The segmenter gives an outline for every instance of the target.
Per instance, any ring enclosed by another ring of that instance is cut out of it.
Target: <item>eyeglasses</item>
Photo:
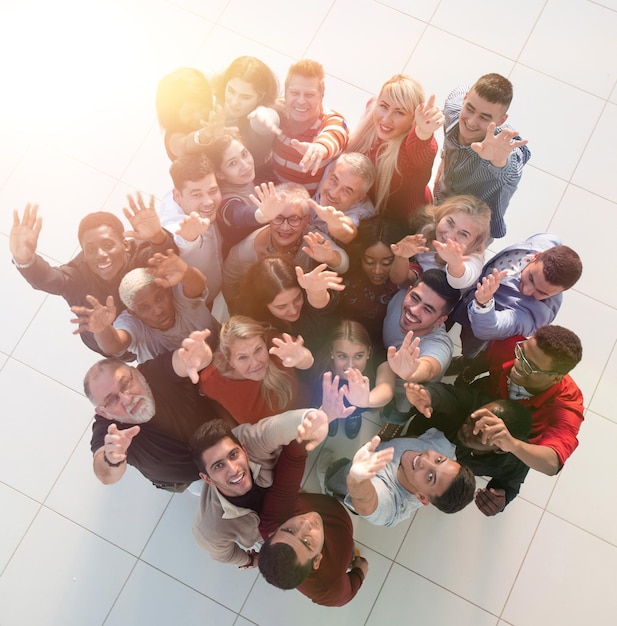
[[[106,410],[110,410],[118,406],[121,402],[121,395],[125,396],[129,394],[129,389],[135,381],[132,369],[129,369],[129,378],[124,378],[120,381],[119,388],[118,392],[108,397],[108,401],[101,405]]]
[[[302,223],[303,219],[302,217],[296,215],[288,217],[284,217],[280,215],[271,220],[271,224],[275,226],[280,226],[287,222],[290,227],[294,228],[298,226]]]
[[[550,375],[562,375],[561,372],[540,370],[534,369],[530,362],[526,358],[524,353],[522,347],[526,342],[526,339],[525,341],[516,342],[514,350],[515,358],[520,361],[522,366],[523,372],[527,375],[539,374]]]

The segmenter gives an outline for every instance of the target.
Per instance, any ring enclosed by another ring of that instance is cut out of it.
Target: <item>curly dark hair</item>
[[[543,274],[546,281],[552,285],[562,287],[563,291],[571,288],[578,280],[582,273],[582,262],[578,254],[568,246],[562,245],[558,245],[542,252],[536,259],[543,262]]]
[[[316,556],[303,564],[300,563],[294,550],[291,546],[285,543],[278,543],[272,544],[272,535],[264,543],[259,554],[258,568],[267,582],[281,589],[293,589],[302,583],[313,570],[313,566]]]
[[[573,332],[563,327],[556,325],[547,325],[538,329],[534,334],[535,339],[539,349],[551,358],[552,368],[555,371],[565,375],[570,371],[581,361],[583,352],[581,342],[578,336]]]
[[[431,499],[431,503],[442,512],[450,514],[458,512],[467,506],[473,499],[476,487],[475,477],[473,473],[468,467],[461,465],[458,473],[446,491],[439,496]]]

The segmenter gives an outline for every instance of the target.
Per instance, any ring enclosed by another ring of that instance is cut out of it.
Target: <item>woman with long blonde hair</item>
[[[443,123],[443,115],[432,95],[425,103],[425,93],[419,82],[405,74],[396,74],[382,86],[378,96],[371,101],[358,127],[352,134],[347,150],[366,154],[376,166],[377,176],[373,191],[374,203],[379,212],[389,218],[404,222],[419,208],[432,201],[432,196],[427,186],[430,178],[433,162],[437,152],[437,143],[433,134]]]
[[[269,325],[244,316],[233,316],[222,326],[218,350],[214,353],[212,362],[201,371],[199,385],[201,394],[215,401],[231,416],[226,418],[229,424],[254,423],[265,417],[296,407],[294,403],[298,400],[297,385],[294,369],[309,369],[313,363],[312,353],[304,346],[301,336],[294,339],[288,334],[276,334]]]

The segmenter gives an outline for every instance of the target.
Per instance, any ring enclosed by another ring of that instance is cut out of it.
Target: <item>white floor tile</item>
[[[617,567],[617,548],[549,514],[545,514],[535,536],[503,613],[504,619],[517,626],[536,626],[542,624],[559,624],[565,626],[596,623],[611,623],[617,611],[617,597],[614,591],[614,573]]]
[[[576,167],[589,138],[600,116],[604,102],[599,98],[548,76],[534,69],[518,64],[509,77],[517,92],[511,108],[509,121],[524,139],[528,139],[531,152],[531,163],[536,167],[547,172],[568,180]],[[564,131],[567,127],[567,142],[564,142]],[[543,97],[539,94],[550,94],[550,97]],[[576,118],[577,124],[571,123]]]
[[[410,4],[407,0],[385,0],[380,3],[423,21],[428,22],[435,11],[439,4],[439,0],[418,0]]]
[[[463,3],[452,0],[442,0],[430,22],[435,26],[485,48],[489,49],[511,59],[517,59],[524,46],[529,33],[542,10],[544,4],[543,0],[524,0],[508,7],[507,20],[511,23],[517,23],[517,28],[486,28],[487,23],[497,25],[502,23],[505,17],[503,5],[482,0],[473,0]],[[483,19],[478,19],[480,14]]]
[[[109,616],[105,621],[105,626],[153,626],[180,623],[184,626],[203,626],[203,624],[216,624],[222,626],[230,626],[235,623],[236,614],[174,579],[142,562],[138,562],[127,583],[120,594]]]
[[[4,416],[3,440],[11,442],[0,456],[0,475],[4,483],[40,502],[46,497],[87,426],[90,413],[84,413],[85,399],[63,385],[15,361],[11,358],[0,372],[0,414]]]
[[[232,610],[238,612],[245,601],[258,575],[255,570],[242,571],[234,566],[214,561],[198,547],[192,535],[193,518],[198,504],[198,497],[186,492],[175,495],[158,524],[141,557],[142,560]]]
[[[19,545],[40,508],[40,504],[0,482],[0,508],[4,513],[2,531],[0,535],[0,571],[4,570],[11,557]]]
[[[617,105],[608,103],[605,108],[587,146],[579,164],[572,178],[573,183],[593,193],[613,201],[617,201],[617,193],[612,182],[613,173],[611,165],[617,153],[615,146],[617,142]],[[606,155],[606,158],[598,158],[599,155]]]
[[[425,578],[395,563],[392,568],[382,592],[367,622],[367,626],[381,626],[385,624],[401,623],[401,619],[408,619],[409,623],[426,624],[436,623],[445,624],[458,624],[462,626],[493,626],[496,622],[496,617]],[[448,559],[437,559],[442,567],[448,567]]]
[[[614,347],[605,369],[603,372],[597,387],[589,405],[590,409],[596,413],[605,417],[617,423],[617,415],[614,411],[614,385],[617,378],[617,349]]]
[[[617,56],[617,45],[612,34],[617,28],[617,13],[606,9],[596,2],[561,2],[557,0],[549,0],[543,10],[520,57],[520,62],[584,90],[602,97],[607,97],[617,78],[617,72],[613,61]]]
[[[3,626],[22,626],[26,624],[41,626],[83,626],[87,624],[102,624],[115,599],[134,566],[135,558],[80,527],[71,521],[43,508],[39,513],[9,565],[3,573],[0,582],[0,616]]]
[[[91,430],[88,428],[45,502],[46,506],[130,553],[139,556],[155,528],[173,494],[156,488],[135,469],[129,466],[121,481],[112,485],[103,485],[96,477],[92,469],[92,453],[90,448]],[[78,499],[74,494],[81,494]]]
[[[617,442],[617,424],[588,410],[580,439],[580,445],[562,469],[561,475],[547,507],[548,511],[604,540],[617,546],[617,531],[612,514],[613,508],[613,499],[609,494],[614,493],[613,477],[617,474],[617,459],[614,453]]]
[[[492,613],[500,615],[543,511],[521,499],[514,499],[503,513],[493,517],[485,517],[473,503],[456,515],[446,515],[431,506],[421,510],[416,516],[396,560],[400,564]],[[436,550],[439,554],[456,555],[457,567],[448,567],[448,562],[436,557]],[[461,574],[461,564],[464,564],[464,575]]]

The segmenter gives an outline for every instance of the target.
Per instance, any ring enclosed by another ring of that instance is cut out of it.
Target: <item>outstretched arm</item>
[[[503,128],[500,133],[495,134],[496,124],[493,122],[488,125],[485,139],[481,142],[473,142],[470,147],[483,159],[488,160],[494,167],[503,168],[507,163],[510,155],[514,150],[527,144],[529,140],[516,140],[515,137],[518,136],[518,132],[508,128]]]
[[[168,236],[161,225],[159,217],[155,209],[154,196],[151,196],[149,205],[146,207],[140,193],[136,193],[135,199],[129,194],[127,197],[129,205],[129,209],[123,207],[123,212],[133,229],[125,232],[125,236],[149,242],[156,245],[166,242]]]
[[[371,440],[359,449],[354,456],[347,480],[348,493],[354,508],[358,514],[365,516],[371,515],[377,509],[378,503],[377,493],[372,483],[371,479],[393,459],[394,449],[388,448],[377,451],[376,449],[380,443],[380,437],[374,436]]]
[[[104,446],[95,451],[93,459],[93,465],[94,473],[101,482],[106,485],[118,482],[122,477],[126,470],[127,451],[131,444],[133,438],[140,432],[140,427],[136,425],[120,431],[115,423],[111,423],[105,436],[104,441]]]
[[[212,352],[210,347],[205,340],[211,333],[209,329],[204,330],[192,332],[189,337],[184,339],[181,347],[175,351],[172,356],[172,365],[176,374],[181,377],[189,377],[194,384],[199,381],[199,372],[210,364],[212,360]]]
[[[276,337],[272,339],[273,347],[269,348],[269,353],[278,357],[285,367],[291,368],[293,367],[302,370],[307,370],[313,365],[314,361],[313,355],[304,345],[303,337],[299,336],[294,339],[288,333],[283,333],[282,338]]]
[[[24,211],[23,217],[20,221],[18,211],[14,209],[13,216],[13,223],[10,234],[9,243],[10,250],[15,263],[21,266],[29,267],[34,261],[36,254],[38,239],[42,226],[42,218],[38,216],[38,204],[27,204]]]
[[[181,257],[176,254],[173,250],[169,249],[166,254],[157,253],[149,259],[147,271],[155,277],[155,283],[165,288],[170,288],[180,283],[182,284],[183,292],[184,296],[188,298],[198,298],[204,294],[206,287],[206,278],[197,268],[189,266]]]
[[[327,269],[327,265],[323,263],[316,267],[310,272],[304,272],[300,266],[295,266],[296,274],[300,287],[306,291],[308,301],[314,309],[324,309],[330,300],[329,289],[340,291],[344,290],[343,279],[336,272]]]
[[[357,233],[357,229],[352,219],[343,212],[336,209],[332,206],[321,206],[312,199],[308,200],[309,205],[315,212],[317,216],[323,220],[326,224],[330,235],[343,243],[350,243],[355,237]]]

